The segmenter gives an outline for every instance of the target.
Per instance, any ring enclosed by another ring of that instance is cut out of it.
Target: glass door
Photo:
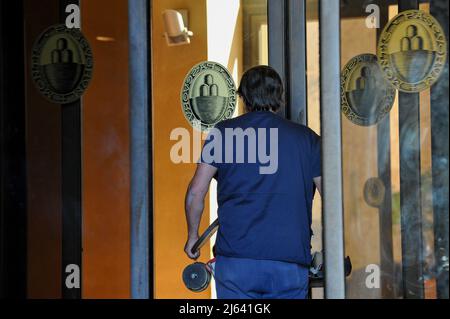
[[[448,176],[448,167],[443,167],[439,162],[448,160],[448,97],[448,73],[443,72],[448,68],[445,54],[448,35],[443,28],[448,24],[448,9],[446,16],[440,12],[444,1],[372,1],[370,6],[363,3],[341,1],[341,62],[343,87],[342,112],[343,193],[345,241],[346,254],[353,256],[354,272],[346,281],[346,297],[351,298],[435,298],[448,296],[448,195],[448,181],[441,174]],[[435,121],[447,111],[447,121]],[[378,63],[367,62],[373,57]]]
[[[192,153],[188,162],[176,163],[171,159],[171,149],[178,142],[171,138],[174,132],[184,131],[190,137],[189,146],[193,150],[197,138],[205,138],[206,134],[199,134],[186,119],[181,108],[180,94],[185,78],[195,65],[207,61],[218,63],[227,69],[236,84],[243,73],[252,66],[269,64],[268,33],[268,2],[264,0],[215,0],[195,1],[151,0],[151,26],[152,40],[151,51],[152,105],[151,110],[153,119],[152,124],[153,174],[153,209],[154,297],[158,299],[171,298],[215,298],[214,282],[202,293],[195,293],[188,290],[181,279],[182,270],[192,262],[181,252],[187,235],[184,214],[184,197],[189,181],[195,170],[197,158]],[[193,33],[188,42],[172,45],[164,19],[166,12],[179,16],[184,26]],[[212,184],[207,199],[200,229],[203,230],[217,218],[216,185]],[[202,250],[200,261],[206,262],[212,258],[211,246],[207,245]],[[234,117],[243,113],[243,105],[238,101]]]
[[[340,42],[333,47],[333,54],[340,55],[339,67],[341,71],[339,82],[341,116],[330,120],[342,136],[337,159],[342,160],[341,173],[342,189],[337,185],[336,192],[341,190],[343,246],[332,243],[325,250],[337,249],[342,256],[351,256],[353,269],[342,287],[347,298],[448,298],[448,64],[447,59],[448,37],[448,2],[436,0],[424,1],[339,1]],[[326,265],[329,272],[334,272],[328,280],[344,277],[339,263]],[[324,69],[326,61],[322,59],[321,84],[336,78]],[[320,39],[320,46],[329,48],[333,37],[331,32]],[[328,145],[325,141],[324,160],[332,163]],[[329,106],[324,103],[329,95],[322,91],[322,112]],[[325,188],[324,204],[330,199],[331,192]],[[324,211],[325,219],[334,212],[330,209]],[[313,51],[312,42],[308,42],[308,53]],[[320,23],[325,26],[330,22],[322,19]],[[309,1],[309,5],[315,5],[320,1]],[[325,230],[331,236],[336,230]],[[332,59],[332,55],[324,53],[327,59]],[[324,7],[331,2],[321,1]],[[331,15],[337,17],[337,11]],[[325,140],[331,137],[323,135]]]
[[[424,1],[331,1],[307,0],[272,3],[272,9],[285,10],[284,20],[285,35],[284,51],[276,55],[279,49],[269,44],[269,55],[273,58],[271,63],[285,75],[289,103],[285,114],[288,119],[306,124],[323,136],[324,199],[314,204],[313,221],[313,250],[324,248],[329,292],[334,289],[333,296],[352,298],[448,298],[448,58],[448,2],[436,0]],[[343,258],[350,256],[353,270],[346,277]],[[302,103],[306,117],[297,117],[298,102]],[[322,298],[325,291],[313,288],[313,298]],[[295,100],[295,90],[304,94],[303,100]],[[280,18],[268,28],[273,31]],[[300,23],[295,26],[293,17]]]

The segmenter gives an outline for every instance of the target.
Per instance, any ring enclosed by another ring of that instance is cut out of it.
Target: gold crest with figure
[[[444,31],[438,21],[432,16],[424,11],[416,10],[407,10],[394,17],[385,27],[380,37],[377,50],[378,59],[385,78],[393,84],[395,88],[402,92],[411,93],[417,93],[429,88],[437,81],[445,66],[447,57],[447,43]]]
[[[183,83],[181,95],[182,110],[187,120],[194,128],[201,129],[201,131],[207,131],[212,128],[219,122],[231,118],[235,112],[237,99],[235,82],[227,69],[219,63],[207,61],[198,64],[193,67],[187,75]]]
[[[362,54],[351,59],[344,68],[341,74],[341,109],[344,115],[352,122],[357,125],[364,126],[369,126],[378,123],[384,116],[390,112],[394,103],[396,91],[392,85],[384,79],[376,56],[372,54]]]
[[[87,40],[78,28],[71,29],[62,24],[51,26],[42,33],[34,44],[32,52],[32,77],[39,92],[50,102],[60,104],[66,104],[71,103],[81,98],[89,84],[93,74],[93,55],[92,50]]]

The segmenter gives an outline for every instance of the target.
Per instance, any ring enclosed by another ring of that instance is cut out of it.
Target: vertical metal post
[[[415,94],[400,93],[399,115],[400,141],[400,182],[401,222],[402,244],[402,259],[404,294],[405,298],[424,298],[423,270],[423,253],[422,230],[421,195],[420,147],[419,106],[419,96]]]
[[[340,98],[340,0],[320,0],[320,31],[321,95],[322,146],[323,173],[323,218],[325,262],[325,297],[329,299],[345,299],[344,244],[343,203],[342,180],[342,140]]]
[[[404,298],[424,298],[423,257],[422,219],[421,202],[420,130],[420,98],[418,93],[407,93],[399,92],[399,119],[400,141],[400,191],[401,213],[402,253],[402,259],[404,294]],[[419,9],[419,0],[399,0],[399,12],[411,9]]]
[[[82,276],[82,195],[81,176],[82,172],[81,155],[81,103],[78,101],[70,104],[62,105],[61,117],[62,145],[61,165],[62,171],[62,231],[62,276],[61,280],[62,288],[62,294],[64,299],[82,299],[81,285],[79,288],[68,288],[66,285],[66,267],[69,265],[77,265],[80,270],[80,276]]]
[[[82,101],[80,99],[72,103],[61,105],[61,132],[62,136],[61,157],[61,168],[62,180],[61,184],[62,200],[62,263],[61,276],[62,295],[64,299],[82,299],[82,287],[76,288],[68,288],[66,285],[66,268],[69,264],[79,266],[81,278],[82,276],[82,150],[81,117]],[[60,19],[60,23],[65,23],[67,13],[64,11],[69,4],[81,5],[79,0],[59,0]],[[82,279],[79,284],[82,285]]]
[[[432,145],[432,170],[433,192],[434,232],[437,287],[437,294],[438,298],[449,299],[449,146],[448,142],[449,132],[449,65],[447,60],[444,72],[439,80],[431,89],[431,123]],[[430,4],[430,12],[436,18],[443,28],[448,42],[449,29],[448,25],[449,15],[449,4],[448,0],[433,0]]]
[[[385,197],[379,209],[380,249],[381,290],[382,298],[394,298],[394,287],[393,283],[395,278],[395,269],[393,253],[392,207],[392,193],[391,170],[391,147],[390,136],[391,132],[390,121],[390,114],[387,114],[385,118],[378,124],[377,131],[377,151],[378,175],[380,179],[385,187]],[[389,6],[386,4],[381,7],[380,22],[380,28],[377,29],[377,41],[389,18]]]
[[[385,197],[379,208],[380,249],[381,293],[383,298],[394,298],[394,287],[393,283],[395,279],[395,269],[393,253],[393,241],[392,218],[392,194],[391,171],[391,166],[390,123],[390,116],[388,115],[379,123],[377,133],[378,155],[378,175],[385,188]]]
[[[307,104],[306,63],[306,21],[305,0],[268,0],[269,49],[269,63],[281,76],[285,85],[285,93],[286,105],[279,110],[280,115],[297,123],[306,125],[307,121]]]
[[[130,78],[130,118],[131,140],[131,294],[132,298],[139,299],[151,298],[153,293],[153,277],[151,273],[152,231],[151,200],[151,128],[149,95],[150,83],[150,45],[150,6],[148,0],[128,0],[129,29],[129,56]]]
[[[268,0],[267,7],[268,5],[268,32],[269,54],[269,65],[275,69],[280,75],[285,85],[286,91],[290,88],[287,85],[286,68],[286,62],[287,58],[286,45],[287,38],[286,25],[286,0]],[[288,116],[286,107],[282,107],[279,111],[279,114],[284,117]],[[286,92],[286,104],[289,105],[289,94]]]
[[[287,51],[289,51],[287,72],[289,91],[288,118],[294,122],[307,125],[307,88],[306,65],[306,0],[288,0],[288,12],[289,16],[288,23],[288,32]]]

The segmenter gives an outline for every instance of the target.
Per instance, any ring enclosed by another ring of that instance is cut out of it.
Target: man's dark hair
[[[276,111],[283,105],[284,101],[283,97],[284,91],[282,80],[278,73],[272,68],[268,66],[256,66],[246,71],[242,77],[240,85],[237,93],[244,101],[247,111],[251,112],[254,111]]]

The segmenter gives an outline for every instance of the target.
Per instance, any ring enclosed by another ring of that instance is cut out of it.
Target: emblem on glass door
[[[447,45],[445,35],[439,23],[428,13],[418,10],[408,10],[399,14],[390,21],[381,34],[378,46],[377,53],[381,67],[385,76],[398,90],[409,93],[420,92],[432,86],[442,73],[447,59]]]
[[[364,185],[364,199],[367,204],[372,207],[376,208],[380,208],[380,207],[383,203],[385,199],[386,190],[383,181],[377,177],[373,177],[373,178],[368,179]]]
[[[233,79],[227,69],[223,66],[214,62],[203,62],[193,67],[185,79],[181,93],[182,110],[187,120],[192,126],[205,131],[213,127],[217,123],[233,116],[236,106],[236,88]]]
[[[362,54],[351,59],[344,68],[341,75],[341,109],[347,118],[355,124],[363,126],[369,126],[378,123],[385,115],[389,113],[393,105],[395,98],[395,89],[384,78],[377,62],[377,57],[372,54]]]
[[[64,104],[73,102],[80,98],[88,86],[93,73],[93,60],[92,51],[88,42],[80,31],[74,28],[70,29],[63,25],[55,25],[44,31],[35,43],[32,53],[32,76],[37,88],[44,97],[53,103]]]

